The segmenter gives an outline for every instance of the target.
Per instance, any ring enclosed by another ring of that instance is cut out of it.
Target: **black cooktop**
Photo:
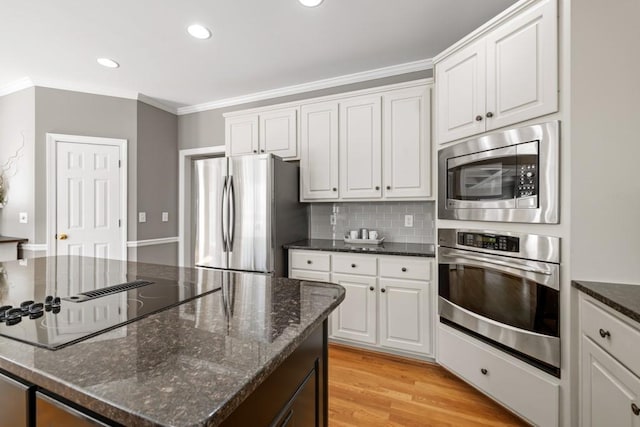
[[[131,263],[80,257],[50,257],[44,267],[42,261],[28,260],[37,267],[26,266],[17,262],[0,263],[0,335],[37,346],[54,350],[98,335],[112,338],[119,334],[126,334],[126,329],[118,327],[157,312],[218,290],[222,281],[218,276],[225,273],[215,270],[201,270],[198,277],[168,279],[151,275],[146,270],[144,275],[131,270]]]

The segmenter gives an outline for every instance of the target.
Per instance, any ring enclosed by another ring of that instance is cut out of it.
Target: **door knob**
[[[62,233],[58,235],[59,240],[66,240],[68,239],[68,235],[66,233]]]

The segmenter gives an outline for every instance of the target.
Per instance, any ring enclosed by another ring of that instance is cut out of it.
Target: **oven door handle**
[[[546,282],[552,282],[548,284],[543,283],[554,289],[559,290],[559,286],[557,282],[557,277],[554,277],[554,270],[552,269],[546,270],[512,262],[499,260],[470,254],[467,252],[454,249],[442,248],[439,249],[439,254],[442,262],[448,262],[441,258],[450,257],[470,261],[484,265],[488,264],[504,268],[514,269],[528,273],[537,274],[547,277]]]

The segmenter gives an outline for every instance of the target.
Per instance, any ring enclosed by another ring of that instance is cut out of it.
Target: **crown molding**
[[[66,82],[67,81],[60,81],[52,79],[33,79],[34,86],[59,90],[63,90],[89,94],[136,100],[138,99],[138,92],[117,89],[100,86]]]
[[[0,87],[0,96],[4,96],[16,92],[20,91],[27,88],[33,87],[34,85],[33,81],[28,77],[24,77],[22,78],[11,82],[4,86]]]
[[[167,105],[153,98],[138,92],[137,100],[144,103],[159,109],[175,115],[177,114],[177,109],[173,107]]]
[[[302,93],[339,86],[403,74],[411,72],[422,71],[434,68],[432,59],[425,59],[361,72],[295,85],[245,95],[236,97],[223,99],[195,105],[177,108],[177,115],[183,115],[263,100]]]

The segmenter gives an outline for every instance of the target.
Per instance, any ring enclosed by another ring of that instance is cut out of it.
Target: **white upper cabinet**
[[[259,113],[226,117],[225,122],[225,133],[226,151],[228,155],[233,156],[256,154],[272,153],[286,160],[298,159],[298,128],[297,123],[298,107],[269,110]]]
[[[438,139],[440,143],[457,139],[485,131],[484,121],[486,88],[486,53],[484,39],[453,54],[436,65],[437,120],[438,128]]]
[[[340,136],[339,140],[340,164],[340,195],[342,199],[380,198],[382,192],[381,188],[382,176],[382,149],[381,100],[380,96],[366,96],[347,100],[340,103]]]
[[[409,198],[427,198],[431,196],[431,149],[430,138],[431,132],[429,119],[431,115],[430,102],[431,88],[424,86],[386,93],[383,98],[383,108],[384,112],[383,123],[383,157],[384,199]]]
[[[458,48],[435,60],[437,134],[440,144],[510,125],[558,111],[558,71],[557,0],[540,0],[498,23],[481,34],[472,36],[468,43],[464,43]]]
[[[225,121],[225,128],[226,150],[229,155],[234,156],[252,154],[258,152],[258,115],[247,115],[228,118]]]
[[[338,188],[338,105],[337,101],[307,105],[301,106],[301,200],[334,200],[339,197]]]
[[[259,114],[259,126],[260,130],[259,145],[259,149],[260,153],[272,153],[285,159],[298,157],[297,130],[297,108],[287,108],[267,112]]]

